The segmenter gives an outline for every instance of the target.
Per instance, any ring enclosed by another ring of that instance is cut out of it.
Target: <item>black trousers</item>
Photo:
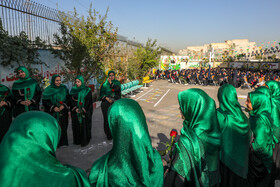
[[[61,112],[61,115],[59,119],[59,124],[61,128],[61,135],[60,139],[59,146],[68,145],[68,138],[67,134],[68,122],[68,111],[65,111]]]
[[[102,101],[101,106],[102,111],[104,120],[104,131],[107,137],[110,137],[111,135],[111,134],[108,122],[108,111],[109,107],[113,104],[111,103],[110,103],[106,100],[104,101]]]

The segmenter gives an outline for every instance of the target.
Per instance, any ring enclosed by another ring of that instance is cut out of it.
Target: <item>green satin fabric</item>
[[[200,184],[203,186],[209,186],[209,178],[208,167],[206,163],[206,157],[205,152],[202,141],[201,141],[193,128],[195,126],[190,124],[187,120],[184,120],[183,124],[183,128],[181,130],[181,135],[179,141],[175,143],[175,147],[173,155],[178,154],[178,157],[174,163],[172,163],[171,169],[175,171],[183,177],[188,181],[192,182],[196,186],[200,186]],[[192,111],[187,110],[191,108],[186,107],[189,105],[188,100],[185,99],[189,96],[185,96],[187,91],[183,91],[178,94],[178,97],[180,108],[185,119],[187,119],[189,114]]]
[[[24,186],[71,186],[90,186],[86,173],[82,170],[71,166],[64,166],[56,159],[55,154],[56,148],[58,144],[60,136],[60,127],[55,119],[47,113],[36,111],[20,114],[13,122],[9,130],[0,145],[0,186],[7,186],[11,187]]]
[[[29,74],[28,69],[22,66],[16,69],[16,73],[17,72],[20,70],[24,71],[26,75],[25,78],[21,78],[13,83],[12,90],[19,90],[24,89],[24,91],[25,97],[24,95],[25,100],[32,100],[35,93],[36,89],[40,89],[39,85],[38,87],[38,82],[34,79],[30,77],[29,78]],[[25,106],[25,110],[28,111],[28,106]],[[30,91],[28,91],[28,89],[29,87]]]
[[[271,104],[267,96],[260,92],[255,92],[257,91],[253,92],[250,92],[248,95],[250,99],[252,104],[253,110],[249,112],[250,116],[249,121],[254,138],[254,140],[252,144],[252,146],[257,155],[259,159],[261,159],[264,164],[269,172],[271,171],[272,163],[273,150],[274,146],[272,125],[273,121],[271,117]]]
[[[269,99],[271,102],[271,94],[269,88],[265,87],[266,86],[263,86],[259,87],[254,91],[264,93]]]
[[[7,86],[0,84],[0,102],[2,101],[6,101],[7,98],[12,96],[12,94],[10,90]],[[0,107],[0,116],[2,116],[5,111],[5,107]],[[5,96],[6,92],[8,95]]]
[[[222,143],[220,153],[220,160],[230,169],[237,175],[243,178],[247,178],[248,169],[248,165],[249,147],[251,136],[249,123],[248,119],[244,113],[242,112],[241,107],[238,101],[237,94],[235,87],[230,84],[225,84],[219,88],[218,93],[219,107],[217,110],[217,115],[222,134]]]
[[[271,95],[272,111],[271,116],[273,120],[273,133],[275,137],[276,137],[278,142],[280,142],[280,83],[275,81],[269,81],[266,83],[269,88]]]
[[[108,120],[113,139],[113,149],[97,160],[93,165],[89,177],[91,185],[99,187],[117,186],[121,187],[130,186],[137,186],[158,187],[163,186],[163,167],[161,157],[158,152],[154,149],[152,147],[145,116],[140,106],[136,101],[129,99],[119,99],[109,109],[108,116]]]
[[[11,94],[10,89],[6,86],[2,84],[0,84],[0,97],[2,98],[7,91],[8,95],[6,96],[10,96]]]
[[[53,105],[59,105],[59,101],[65,102],[67,98],[67,95],[69,92],[68,88],[65,85],[61,84],[60,86],[56,86],[55,83],[55,79],[56,77],[60,77],[60,75],[53,75],[51,81],[51,85],[46,88],[43,93],[43,98],[41,99],[50,99]]]
[[[78,99],[77,106],[79,109],[80,105],[80,101],[82,103],[81,107],[84,107],[85,102],[85,98],[87,95],[91,90],[89,87],[85,86],[84,82],[84,78],[80,75],[76,77],[75,80],[77,79],[81,81],[81,85],[82,86],[78,87],[76,85],[71,89],[70,94],[71,95],[79,93],[78,94]],[[80,125],[82,122],[82,113],[77,113],[78,118]]]
[[[107,78],[106,80],[102,85],[101,87],[99,100],[101,100],[104,96],[111,97],[113,97],[111,96],[115,93],[112,92],[112,88],[110,88],[110,84]],[[115,85],[121,86],[121,84],[118,80],[114,79],[113,81],[112,79],[112,83]],[[115,76],[115,72],[113,71],[109,71],[107,77],[108,75],[108,78],[110,73],[114,73]]]
[[[218,181],[210,181],[214,178],[219,179],[219,176],[211,176],[215,173],[218,173],[219,159],[219,148],[221,144],[221,135],[220,128],[218,124],[217,116],[216,111],[216,106],[214,100],[207,95],[203,90],[199,89],[189,89],[179,93],[178,98],[181,110],[185,118],[181,132],[183,139],[179,141],[181,141],[187,145],[187,141],[192,141],[193,149],[195,157],[195,162],[200,169],[202,164],[200,163],[204,156],[204,151],[206,156],[206,162],[208,167],[209,173],[209,186],[216,185],[212,183]],[[204,145],[202,149],[201,143]],[[188,170],[186,166],[184,170]],[[186,141],[186,138],[191,139]],[[201,173],[203,171],[197,170]],[[198,136],[198,139],[194,138]]]
[[[16,73],[17,72],[20,70],[22,70],[26,74],[25,78],[21,78],[18,80],[14,82],[12,89],[15,90],[26,89],[24,88],[30,87],[31,90],[34,95],[36,85],[38,84],[36,80],[30,77],[29,78],[29,73],[27,69],[24,67],[22,66],[16,69]],[[34,84],[35,86],[35,87],[33,86]]]

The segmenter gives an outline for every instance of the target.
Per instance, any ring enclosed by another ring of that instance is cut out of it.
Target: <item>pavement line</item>
[[[155,88],[153,88],[141,96],[134,100],[137,100],[141,98],[145,95],[147,94]]]
[[[246,99],[247,97],[247,95],[238,95],[238,98],[241,98]]]
[[[167,94],[170,90],[170,88],[161,98],[154,106],[155,108]]]

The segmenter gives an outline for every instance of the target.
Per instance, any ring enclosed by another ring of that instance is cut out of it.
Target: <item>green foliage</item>
[[[46,64],[39,59],[39,54],[38,49],[41,48],[45,48],[45,44],[38,36],[34,42],[28,39],[28,37],[25,32],[22,31],[19,36],[9,36],[7,31],[4,30],[1,20],[0,21],[0,48],[1,62],[0,64],[3,66],[9,66],[12,68],[14,67],[13,62],[17,63],[18,66],[24,66],[28,67],[32,65],[33,64]]]
[[[143,77],[148,73],[150,69],[158,65],[161,51],[159,47],[157,47],[156,42],[156,40],[152,41],[151,39],[148,39],[145,46],[139,46],[139,47],[134,53],[134,57],[130,58],[128,62],[128,77],[132,79],[138,78],[138,79],[142,80]]]
[[[258,60],[261,60],[262,58],[262,56],[261,55],[257,55],[255,58]]]
[[[115,43],[117,40],[117,29],[114,29],[112,23],[106,21],[107,17],[108,9],[104,16],[101,15],[95,10],[90,5],[87,18],[79,16],[74,8],[74,13],[70,14],[61,13],[60,17],[62,21],[60,31],[62,36],[60,37],[57,33],[55,36],[55,44],[59,48],[52,50],[53,54],[61,59],[65,62],[64,75],[65,81],[74,81],[75,75],[82,75],[87,83],[92,78],[98,78],[103,75],[105,65],[114,57],[114,52],[113,48]]]
[[[32,67],[32,65],[37,64],[43,64],[47,66],[46,63],[40,60],[39,57],[40,56],[38,50],[41,49],[45,49],[46,47],[45,42],[43,42],[38,36],[35,41],[32,41],[28,39],[28,37],[25,32],[22,31],[19,36],[9,36],[8,32],[3,29],[1,18],[0,20],[0,55],[1,59],[0,61],[0,65],[5,67],[8,66],[12,68],[16,68],[13,66],[25,66],[29,71],[31,76],[35,78],[39,81],[43,80],[42,79],[42,76],[38,70],[38,69]]]

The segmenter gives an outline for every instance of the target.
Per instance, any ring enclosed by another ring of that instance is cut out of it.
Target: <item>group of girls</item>
[[[61,83],[61,79],[60,75],[53,75],[51,81],[51,85],[46,88],[43,93],[37,81],[29,76],[28,68],[22,67],[18,67],[16,70],[19,79],[13,83],[12,90],[7,87],[0,84],[0,97],[1,101],[0,106],[0,115],[1,127],[0,142],[10,127],[13,117],[16,117],[23,113],[30,111],[39,111],[40,102],[42,97],[42,102],[44,107],[44,111],[55,117],[61,129],[61,135],[58,146],[68,145],[67,129],[68,127],[69,110],[71,111],[73,135],[73,142],[78,145],[85,146],[88,144],[91,138],[91,126],[93,109],[92,100],[91,89],[84,84],[84,80],[82,76],[77,76],[75,79],[75,86],[71,89],[70,94],[67,87]]]
[[[165,173],[165,177],[164,182],[165,186],[216,186],[229,187],[234,186],[238,187],[249,186],[256,187],[254,186],[267,187],[274,186],[276,180],[279,176],[280,157],[279,156],[280,147],[279,143],[280,137],[280,84],[275,81],[268,81],[265,86],[261,87],[248,94],[246,103],[249,114],[249,118],[242,112],[241,107],[238,101],[236,90],[233,85],[227,84],[220,87],[218,93],[219,108],[216,109],[215,102],[203,91],[199,89],[189,89],[179,93],[178,97],[181,113],[184,120],[180,138],[174,149],[173,157],[171,161],[171,165]]]
[[[57,120],[46,113],[40,112],[29,112],[21,115],[13,121],[12,125],[0,146],[0,186],[142,186],[156,187],[167,186],[264,186],[273,186],[278,173],[279,163],[278,150],[279,152],[280,122],[279,114],[280,104],[280,84],[274,81],[268,81],[265,86],[249,93],[246,104],[249,112],[249,118],[242,112],[234,86],[227,84],[220,87],[218,93],[219,106],[217,110],[215,101],[211,98],[201,89],[189,89],[179,93],[178,98],[181,114],[184,119],[180,137],[174,148],[170,167],[164,172],[160,154],[152,147],[145,116],[139,104],[131,99],[119,99],[112,104],[108,110],[107,119],[113,142],[112,149],[93,163],[89,177],[87,177],[85,171],[69,166],[63,166],[55,157],[55,151],[59,141],[60,129]]]

